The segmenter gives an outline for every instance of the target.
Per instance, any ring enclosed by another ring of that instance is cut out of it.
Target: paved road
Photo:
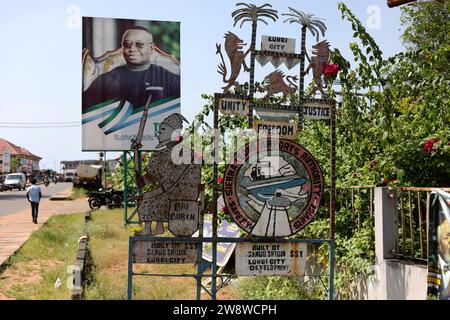
[[[13,191],[6,191],[0,192],[0,216],[5,216],[11,214],[16,213],[25,209],[29,208],[30,205],[26,199],[26,191],[19,191],[15,190]],[[68,182],[66,183],[56,183],[58,184],[51,183],[47,188],[42,184],[39,185],[41,189],[42,193],[42,200],[49,198],[53,195],[59,192],[72,188],[72,182]]]

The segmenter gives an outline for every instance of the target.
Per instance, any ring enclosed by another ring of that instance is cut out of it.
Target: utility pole
[[[104,185],[106,189],[107,187],[107,181],[106,183],[107,175],[106,176],[107,168],[107,164],[106,155],[106,151],[104,151],[104,166],[103,164],[104,170],[103,169],[104,173]]]

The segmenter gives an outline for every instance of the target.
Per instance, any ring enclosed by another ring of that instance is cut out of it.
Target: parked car
[[[26,177],[24,173],[12,173],[7,175],[4,184],[7,188],[13,190],[11,189],[25,190],[26,186]]]

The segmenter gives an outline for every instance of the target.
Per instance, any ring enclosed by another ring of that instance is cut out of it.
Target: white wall
[[[378,186],[375,190],[375,220],[376,264],[374,267],[375,275],[371,277],[364,283],[360,287],[360,298],[374,300],[425,300],[427,291],[427,266],[401,260],[394,259],[392,254],[394,247],[397,228],[396,213],[396,198],[394,194],[386,188]]]

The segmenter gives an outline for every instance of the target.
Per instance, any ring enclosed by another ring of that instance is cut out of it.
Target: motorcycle
[[[123,191],[120,191],[112,189],[100,189],[97,191],[93,191],[89,192],[89,197],[88,199],[89,207],[94,210],[99,209],[102,205],[106,205],[110,209],[116,207],[121,207],[123,200]]]

